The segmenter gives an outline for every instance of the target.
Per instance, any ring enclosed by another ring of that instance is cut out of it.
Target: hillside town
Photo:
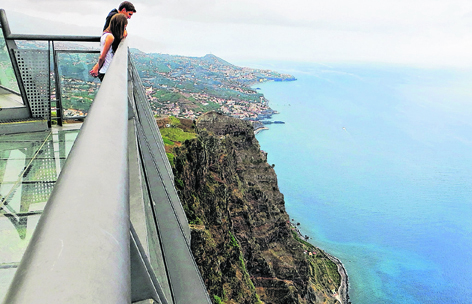
[[[281,74],[268,70],[253,69],[235,66],[213,55],[207,55],[201,58],[152,54],[145,54],[141,52],[133,52],[134,58],[155,115],[162,116],[172,115],[173,116],[194,119],[200,115],[211,110],[216,110],[229,116],[252,121],[264,120],[276,112],[269,107],[268,100],[252,86],[258,83],[269,81],[287,81],[296,80],[292,75]]]

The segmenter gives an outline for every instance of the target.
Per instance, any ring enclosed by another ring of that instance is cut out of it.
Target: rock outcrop
[[[261,150],[251,125],[244,121],[224,116],[213,111],[201,116],[196,122],[197,138],[185,141],[181,146],[174,149],[174,165],[175,183],[192,229],[192,250],[203,277],[209,293],[215,303],[336,303],[336,293],[340,283],[340,277],[335,264],[328,258],[324,252],[300,239],[290,222],[289,216],[285,210],[284,198],[278,188],[276,175],[273,167],[267,163],[267,155]]]

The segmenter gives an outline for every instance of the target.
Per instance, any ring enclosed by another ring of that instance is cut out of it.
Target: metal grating
[[[32,117],[43,118],[49,120],[50,113],[49,108],[49,52],[46,50],[34,50],[14,49],[15,56],[24,86],[31,111]]]

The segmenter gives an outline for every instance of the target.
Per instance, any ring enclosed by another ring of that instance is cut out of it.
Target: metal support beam
[[[51,44],[53,43],[52,41],[48,41],[48,66],[47,71],[48,71],[47,75],[48,79],[48,88],[47,92],[48,96],[48,103],[47,107],[49,111],[48,126],[50,129],[52,125],[51,100],[51,79],[50,75],[51,71]]]
[[[23,100],[23,102],[28,109],[31,118],[31,109],[30,105],[28,101],[26,92],[18,66],[15,55],[14,56],[14,51],[17,47],[15,41],[9,38],[11,35],[9,24],[4,10],[0,8],[0,21],[5,41],[6,45],[12,66],[17,82],[18,87]]]
[[[119,47],[78,137],[63,169],[20,264],[3,302],[8,304],[93,303],[131,303],[130,236],[128,190],[127,139],[128,129],[127,71],[128,57],[126,38]]]
[[[100,36],[85,36],[63,35],[36,35],[16,34],[10,34],[7,39],[16,40],[27,40],[44,41],[48,41],[53,40],[51,41],[83,42],[99,42],[100,40]]]
[[[130,233],[131,241],[130,247],[131,253],[131,265],[132,299],[132,303],[148,299],[153,299],[160,304],[168,304],[168,303],[160,285],[156,278],[151,266],[146,255],[145,251],[140,242],[137,234],[132,225]]]
[[[51,41],[52,45],[54,72],[55,81],[56,109],[57,123],[59,126],[63,126],[64,115],[64,111],[62,101],[62,93],[61,82],[59,73],[58,64],[57,53],[54,46],[54,41]]]

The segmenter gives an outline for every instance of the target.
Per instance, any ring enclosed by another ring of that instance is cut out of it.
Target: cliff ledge
[[[278,188],[276,175],[272,166],[267,163],[267,155],[261,150],[251,125],[247,122],[211,112],[199,117],[193,127],[197,136],[169,149],[174,156],[173,161],[175,183],[192,229],[192,250],[210,295],[215,303],[340,303],[338,289],[341,283],[341,277],[337,266],[324,252],[301,239],[295,231],[285,210],[284,198]],[[190,130],[187,121],[186,128]]]

